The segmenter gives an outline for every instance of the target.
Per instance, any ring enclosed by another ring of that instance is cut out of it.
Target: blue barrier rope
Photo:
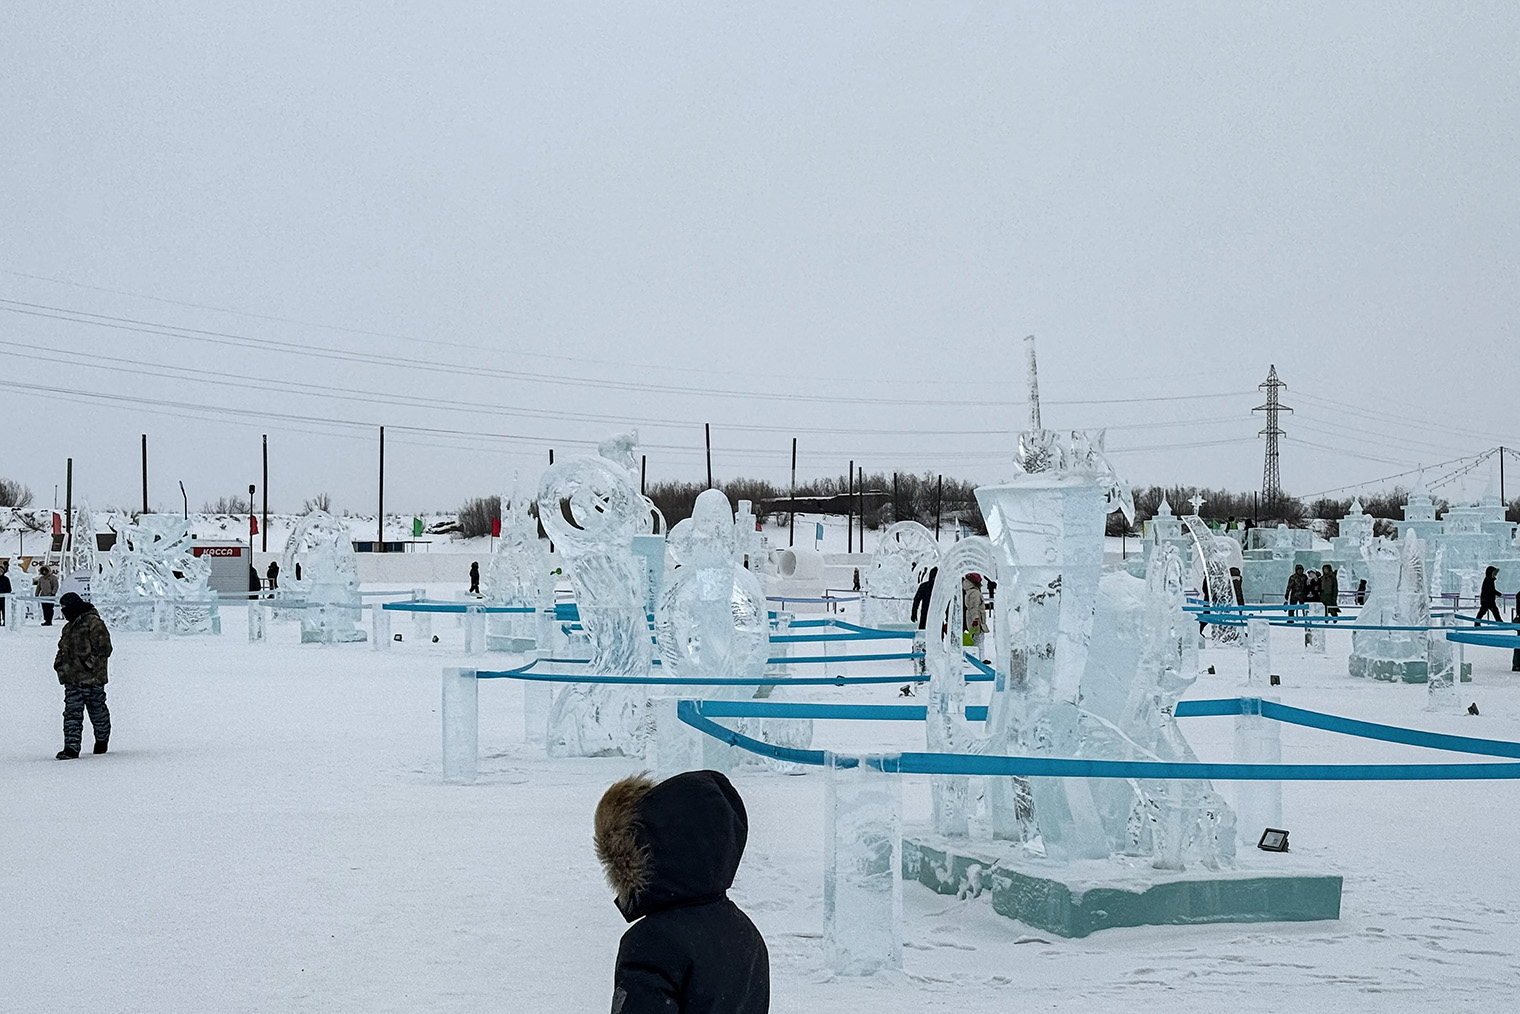
[[[466,603],[453,603],[419,600],[404,600],[404,601],[381,603],[380,608],[390,611],[432,613],[466,613],[472,610],[481,613],[510,613],[527,614],[538,613],[538,609],[534,607],[511,607]]]
[[[925,683],[930,677],[917,675],[905,676],[855,676],[723,678],[607,675],[599,674],[541,674],[519,669],[495,671],[476,671],[477,679],[509,678],[527,681],[588,684],[671,686],[841,686],[879,684]]]
[[[1446,640],[1459,643],[1506,648],[1520,650],[1520,636],[1515,633],[1485,633],[1474,630],[1451,629],[1446,635]]]
[[[863,759],[872,767],[895,773],[1055,777],[1199,779],[1249,781],[1476,780],[1520,778],[1520,763],[1329,765],[1277,764],[1224,764],[1187,762],[1122,761],[927,753],[919,752]],[[1288,707],[1269,701],[1252,701],[1266,718],[1362,737],[1458,752],[1520,757],[1520,744],[1431,733],[1365,722]],[[705,734],[745,750],[801,764],[819,766],[828,762],[826,752],[777,747],[737,733],[703,715],[710,704],[718,705],[716,714],[750,702],[716,702],[680,701],[677,711],[682,721]],[[1242,713],[1246,705],[1242,699],[1194,702],[1181,713],[1224,715]],[[850,758],[837,758],[835,763],[851,767]],[[880,708],[911,710],[908,706],[876,706]],[[882,719],[892,720],[885,711],[879,713]]]

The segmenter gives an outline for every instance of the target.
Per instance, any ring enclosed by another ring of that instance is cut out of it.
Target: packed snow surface
[[[62,695],[50,668],[58,627],[0,632],[0,814],[0,1009],[9,1012],[555,1012],[607,1010],[617,940],[624,928],[590,849],[590,813],[604,786],[642,765],[626,759],[551,760],[523,744],[522,687],[504,679],[480,686],[481,780],[471,787],[441,784],[438,709],[441,667],[466,663],[453,617],[435,618],[440,644],[417,643],[406,621],[395,624],[406,640],[385,654],[363,645],[299,645],[294,625],[275,626],[264,645],[246,643],[241,608],[224,608],[224,635],[160,641],[148,634],[118,633],[108,689],[115,728],[110,754],[57,763]],[[1288,783],[1283,806],[1296,857],[1346,876],[1340,922],[1121,929],[1067,941],[996,916],[985,897],[963,903],[905,884],[904,970],[859,979],[831,977],[821,959],[824,776],[743,769],[734,778],[751,815],[749,847],[733,893],[771,946],[775,1012],[1000,1011],[1431,1011],[1508,1009],[1520,988],[1520,888],[1514,832],[1520,783]],[[1332,632],[1327,657],[1305,655],[1293,634],[1279,629],[1274,650],[1284,703],[1376,721],[1508,740],[1520,740],[1520,683],[1506,650],[1469,648],[1476,682],[1460,689],[1482,716],[1426,714],[1424,687],[1365,683],[1345,676],[1350,635]],[[1457,761],[1473,759],[1284,727],[1285,762]],[[817,745],[848,750],[923,748],[923,728],[906,723],[818,723]],[[1208,649],[1194,699],[1245,693],[1245,652]],[[1183,727],[1203,760],[1231,760],[1231,719],[1184,719]],[[890,701],[896,688],[819,688],[811,700]],[[927,779],[909,778],[904,789],[908,822],[928,820]]]

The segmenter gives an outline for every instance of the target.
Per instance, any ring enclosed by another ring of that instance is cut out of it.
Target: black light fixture
[[[1281,680],[1279,674],[1269,674],[1269,684],[1272,686],[1280,686]]]
[[[1258,843],[1258,849],[1273,852],[1289,852],[1288,831],[1282,829],[1266,828]]]

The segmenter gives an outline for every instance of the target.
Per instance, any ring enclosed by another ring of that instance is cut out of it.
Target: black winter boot
[[[67,747],[56,754],[56,759],[60,760],[77,759],[80,755],[78,748],[69,748]]]
[[[93,750],[93,753],[98,755],[107,753],[108,747],[108,741],[103,739],[95,742]]]

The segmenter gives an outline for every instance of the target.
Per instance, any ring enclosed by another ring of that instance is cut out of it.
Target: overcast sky
[[[714,4],[85,4],[8,0],[0,8],[0,471],[50,500],[72,455],[78,494],[96,505],[140,503],[139,435],[149,434],[152,506],[177,510],[182,479],[193,507],[259,481],[259,436],[269,434],[273,510],[326,490],[340,509],[374,510],[378,425],[387,425],[387,507],[402,512],[454,507],[466,496],[493,492],[616,429],[639,429],[654,478],[704,478],[702,424],[712,423],[714,472],[786,481],[793,435],[802,478],[842,473],[846,464],[1001,479],[1026,412],[1022,336],[1037,334],[1047,427],[1108,427],[1113,460],[1130,481],[1258,488],[1262,469],[1258,385],[1273,362],[1286,382],[1282,482],[1303,495],[1520,441],[1520,170],[1520,4]]]

